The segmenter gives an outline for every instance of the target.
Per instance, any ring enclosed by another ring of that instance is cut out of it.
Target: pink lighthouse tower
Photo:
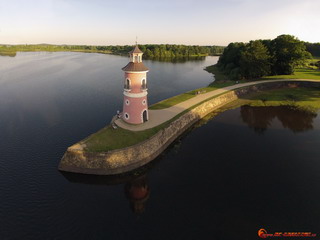
[[[140,124],[148,121],[147,85],[147,72],[150,70],[143,64],[142,59],[143,52],[139,49],[137,43],[133,50],[129,52],[130,58],[130,62],[124,67],[121,69],[125,72],[124,89],[124,99],[123,106],[122,119],[126,122],[132,124]]]

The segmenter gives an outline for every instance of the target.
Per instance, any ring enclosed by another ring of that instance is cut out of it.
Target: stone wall
[[[195,107],[172,122],[165,128],[161,130],[149,139],[137,144],[126,148],[101,153],[85,152],[81,148],[74,147],[78,144],[68,148],[61,161],[59,166],[59,170],[72,172],[101,175],[108,175],[124,173],[135,169],[153,160],[171,144],[176,139],[191,126],[205,116],[215,110],[224,105],[250,93],[264,90],[288,87],[297,87],[302,86],[306,87],[315,86],[320,87],[320,83],[312,82],[302,82],[296,81],[292,82],[289,81],[262,83],[230,91],[219,96],[204,102]]]

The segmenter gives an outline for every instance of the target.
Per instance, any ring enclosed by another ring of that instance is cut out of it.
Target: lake
[[[0,57],[0,203],[0,239],[258,239],[257,232],[262,227],[269,232],[299,231],[320,233],[320,119],[319,114],[310,114],[285,107],[257,108],[245,106],[222,113],[210,120],[201,122],[172,145],[159,157],[134,175],[110,177],[62,173],[57,170],[58,163],[67,147],[98,130],[110,122],[111,118],[122,105],[123,73],[120,69],[128,63],[128,58],[111,55],[79,53],[18,53],[16,57]],[[149,100],[150,104],[192,89],[207,86],[214,78],[202,68],[216,63],[218,57],[208,57],[203,60],[174,63],[145,60],[145,64],[151,69],[148,75]]]

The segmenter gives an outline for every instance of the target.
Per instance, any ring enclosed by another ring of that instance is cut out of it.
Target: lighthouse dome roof
[[[137,44],[132,51],[131,49],[130,53],[129,51],[130,55],[132,53],[143,53],[139,48]]]
[[[121,69],[124,71],[134,71],[132,72],[148,71],[149,69],[141,62],[137,63],[133,62],[129,62],[126,66]]]

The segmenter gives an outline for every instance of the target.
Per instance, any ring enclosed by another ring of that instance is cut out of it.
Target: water
[[[73,53],[19,53],[15,58],[0,57],[0,239],[256,239],[258,230],[263,227],[268,231],[312,231],[320,234],[320,177],[319,170],[320,116],[285,108],[256,108],[244,107],[222,113],[204,125],[186,134],[155,161],[135,176],[111,177],[99,177],[61,173],[56,169],[60,159],[67,147],[104,126],[122,105],[123,74],[120,69],[129,60],[124,57],[95,54]],[[164,98],[195,88],[205,86],[212,81],[211,75],[201,69],[206,66],[214,63],[218,58],[210,57],[203,61],[175,63],[144,61],[151,70],[149,76],[149,102],[154,103]]]

